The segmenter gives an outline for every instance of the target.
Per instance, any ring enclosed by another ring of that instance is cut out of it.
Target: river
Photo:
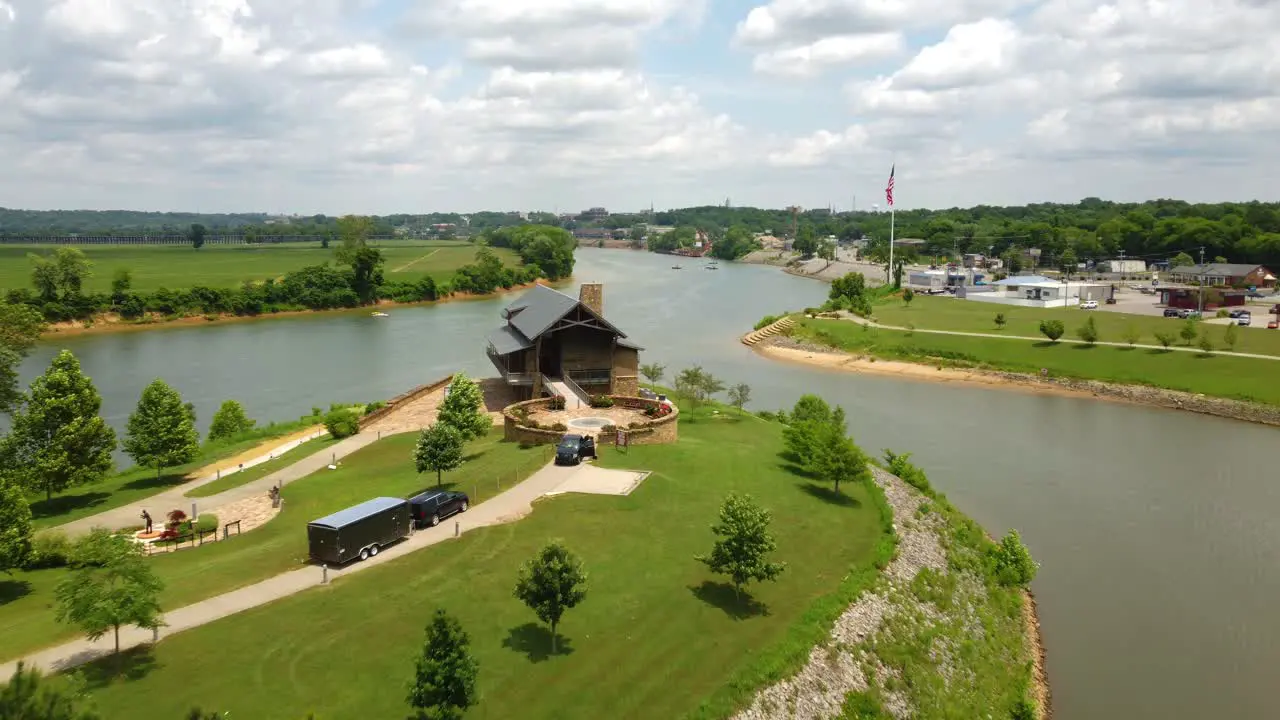
[[[644,347],[643,361],[663,362],[673,372],[697,362],[729,383],[750,383],[755,408],[789,407],[802,392],[814,392],[846,407],[853,437],[872,454],[885,447],[912,452],[938,489],[995,535],[1017,527],[1043,568],[1035,582],[1056,716],[1062,720],[1125,718],[1277,717],[1270,685],[1280,661],[1280,614],[1272,605],[1280,595],[1280,485],[1274,477],[1277,430],[1204,416],[1084,399],[824,371],[765,360],[736,341],[762,315],[821,303],[827,286],[768,267],[726,264],[717,271],[704,270],[701,261],[684,260],[682,271],[671,270],[672,258],[629,251],[582,249],[574,280],[605,282],[605,315]],[[458,369],[480,376],[492,374],[482,340],[510,298],[393,309],[387,318],[372,318],[365,312],[63,338],[40,346],[23,368],[24,379],[35,375],[63,346],[76,353],[104,396],[104,415],[121,429],[143,386],[162,376],[196,406],[203,428],[219,402],[234,397],[259,420],[292,420],[315,405],[383,399]]]

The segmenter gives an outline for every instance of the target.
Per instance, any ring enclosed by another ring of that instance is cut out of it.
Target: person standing
[[[141,516],[144,521],[145,525],[145,533],[150,534],[153,528],[153,523],[152,518],[148,512],[144,509],[142,512]]]

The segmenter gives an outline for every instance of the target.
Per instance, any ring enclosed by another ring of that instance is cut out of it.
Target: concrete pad
[[[549,497],[571,492],[591,494],[628,495],[650,474],[646,471],[617,470],[601,468],[590,464],[584,464],[577,467],[564,482],[545,494]]]

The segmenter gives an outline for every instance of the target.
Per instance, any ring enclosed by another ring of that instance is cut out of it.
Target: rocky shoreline
[[[1060,377],[1041,377],[1028,374],[978,368],[939,367],[936,371],[936,379],[984,382],[989,384],[1091,397],[1191,412],[1280,427],[1280,408],[1259,403],[1206,396],[1200,394],[1154,387]],[[908,365],[925,368],[929,365],[904,361],[879,361],[834,348],[800,341],[784,336],[776,336],[756,347],[766,351],[771,348],[843,358],[850,361],[838,366],[854,371],[871,369],[854,361],[867,360],[874,362],[877,370],[888,371],[895,366]],[[797,355],[786,358],[805,363],[805,357]],[[832,366],[831,362],[818,362],[813,364]]]

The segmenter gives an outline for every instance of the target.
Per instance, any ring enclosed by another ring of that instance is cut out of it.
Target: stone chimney
[[[589,308],[599,315],[603,317],[603,283],[583,283],[580,288],[580,294],[579,299],[580,303]]]

